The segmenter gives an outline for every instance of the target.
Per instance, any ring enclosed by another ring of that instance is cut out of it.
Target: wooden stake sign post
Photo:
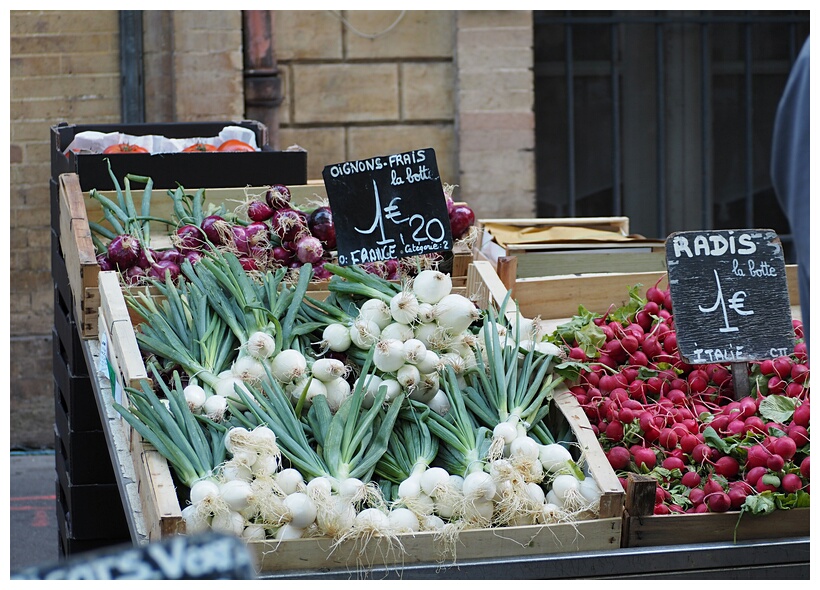
[[[325,166],[323,177],[336,229],[339,265],[353,265],[452,250],[453,240],[445,198],[433,148],[427,148],[403,153]]]
[[[794,336],[782,245],[776,233],[768,228],[741,230],[690,231],[673,233],[666,240],[667,269],[674,313],[678,347],[683,360],[690,364],[731,363],[736,400],[749,394],[748,362],[784,356],[794,351]]]

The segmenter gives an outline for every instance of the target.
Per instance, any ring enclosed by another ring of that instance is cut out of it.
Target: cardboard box
[[[514,279],[546,276],[610,272],[665,271],[665,249],[663,240],[651,240],[629,233],[629,219],[625,217],[575,217],[571,218],[483,219],[478,222],[478,238],[473,248],[474,259],[491,262],[504,283],[511,287]],[[492,232],[494,228],[505,235],[510,234],[514,241],[499,243]]]
[[[128,173],[152,177],[156,188],[175,188],[178,184],[188,188],[283,184],[305,184],[307,180],[307,151],[274,151],[268,145],[267,127],[255,121],[233,122],[160,123],[101,125],[69,125],[64,123],[51,127],[51,149],[52,177],[65,173],[79,174],[81,190],[112,190],[114,186],[109,174],[107,160],[110,160],[112,170],[119,181]],[[225,126],[237,126],[251,130],[261,151],[255,152],[131,154],[95,154],[64,152],[79,132],[96,131],[103,133],[121,133],[138,136],[159,135],[170,138],[215,137]]]

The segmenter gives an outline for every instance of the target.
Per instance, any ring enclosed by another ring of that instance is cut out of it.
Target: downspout
[[[274,23],[274,11],[251,11],[243,11],[244,88],[245,114],[246,119],[259,121],[267,127],[268,135],[268,145],[275,150],[279,150],[278,130],[279,126],[278,110],[283,100],[281,82],[275,56],[273,27]]]
[[[143,27],[142,23],[143,11],[124,10],[119,12],[120,45],[121,101],[121,122],[125,124],[145,123],[145,104],[143,54]]]

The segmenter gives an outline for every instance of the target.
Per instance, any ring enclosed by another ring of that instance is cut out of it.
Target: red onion
[[[133,285],[135,284],[139,284],[141,280],[145,275],[147,271],[138,266],[134,265],[125,269],[125,276],[128,283]]]
[[[242,266],[244,270],[249,271],[258,270],[259,268],[257,261],[253,257],[247,256],[239,256],[239,261]]]
[[[179,266],[184,258],[183,253],[178,250],[174,248],[169,249],[160,251],[157,254],[157,258],[160,260],[167,260],[175,263]]]
[[[147,272],[147,276],[164,282],[167,274],[170,273],[171,281],[175,281],[178,277],[180,273],[180,267],[175,263],[168,260],[159,260],[153,264]]]
[[[324,250],[321,241],[312,235],[308,235],[303,237],[298,241],[296,253],[298,260],[304,263],[314,264],[320,262],[324,253]]]
[[[146,270],[148,270],[152,266],[153,262],[157,260],[157,253],[153,249],[149,248],[143,248],[141,249],[136,265]]]
[[[382,278],[387,278],[387,273],[384,264],[380,262],[369,262],[361,265],[362,269],[371,274],[373,274]]]
[[[284,185],[277,184],[271,186],[267,191],[265,197],[267,203],[272,210],[275,211],[290,207],[291,193],[288,187]]]
[[[106,254],[99,254],[96,258],[101,271],[105,271],[116,270],[115,266],[111,262],[108,258]]]
[[[325,261],[320,261],[322,262],[313,264],[313,278],[317,280],[329,280],[333,276],[331,272],[324,267]]]
[[[269,243],[269,226],[263,222],[254,222],[244,227],[249,249],[258,246],[266,247]]]
[[[201,249],[203,242],[203,234],[201,229],[195,225],[190,224],[179,227],[176,231],[176,246],[178,250],[184,254],[191,251],[196,251]]]
[[[454,239],[458,239],[464,236],[469,228],[475,223],[475,214],[467,205],[455,205],[449,213],[452,234]]]
[[[121,270],[125,270],[134,266],[140,257],[141,247],[137,238],[128,234],[121,234],[112,239],[109,243],[107,249],[107,256],[110,262],[116,267]]]
[[[204,218],[200,225],[208,240],[215,245],[223,245],[230,229],[230,223],[228,222],[222,217],[218,215],[211,215]]]
[[[275,211],[271,219],[271,231],[283,242],[296,241],[300,235],[309,233],[306,216],[300,211],[290,208],[280,209]]]
[[[285,266],[290,264],[294,259],[293,252],[287,249],[282,246],[276,246],[270,251],[270,255],[272,260],[279,265]]]
[[[192,250],[184,254],[186,260],[187,260],[193,265],[194,265],[201,260],[203,256],[202,252],[196,250]]]
[[[328,206],[317,207],[309,216],[307,220],[309,229],[312,235],[319,239],[326,248],[331,250],[336,248],[336,233],[331,210]]]
[[[238,251],[245,254],[249,253],[249,243],[246,231],[246,227],[241,225],[232,225],[231,228],[233,235],[233,244]]]
[[[249,219],[255,222],[262,222],[270,219],[274,211],[267,203],[260,201],[253,201],[249,204],[247,212]]]

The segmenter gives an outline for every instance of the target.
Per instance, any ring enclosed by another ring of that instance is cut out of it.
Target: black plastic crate
[[[81,485],[72,483],[69,472],[57,470],[57,502],[62,515],[58,513],[58,520],[65,520],[66,526],[65,537],[80,540],[129,538],[129,533],[123,505],[117,484],[87,484]]]
[[[70,302],[64,301],[63,294],[55,283],[54,314],[53,335],[57,340],[60,349],[55,351],[55,357],[59,355],[69,368],[72,374],[78,376],[88,376],[89,372],[78,327],[74,319]]]
[[[81,190],[114,190],[108,168],[108,160],[115,177],[120,181],[127,173],[152,177],[155,188],[174,188],[179,184],[187,188],[223,188],[277,184],[307,184],[307,153],[303,151],[274,151],[267,144],[267,128],[261,123],[254,121],[226,122],[158,123],[103,125],[70,125],[63,123],[51,128],[52,177],[56,179],[62,173],[78,173]],[[98,131],[102,133],[120,132],[131,135],[162,135],[169,138],[189,138],[217,136],[222,129],[230,125],[242,127],[254,131],[260,151],[249,152],[145,154],[140,153],[118,154],[85,154],[63,153],[77,134],[84,131]]]
[[[70,557],[70,556],[86,552],[118,545],[130,542],[130,537],[122,535],[118,535],[111,538],[77,538],[72,535],[70,531],[71,526],[70,515],[64,506],[60,503],[60,484],[57,479],[56,484],[57,494],[56,513],[58,525],[58,554],[60,558]]]
[[[53,364],[52,371],[55,385],[67,414],[71,416],[75,430],[98,430],[101,426],[98,408],[90,375],[75,375],[64,358],[60,340],[54,328],[52,332]]]
[[[71,313],[73,313],[73,296],[69,279],[67,269],[61,248],[58,235],[53,229],[51,232],[51,271],[53,280],[55,285],[60,291],[60,295]]]
[[[113,467],[111,462],[104,430],[78,430],[72,429],[70,416],[64,412],[58,399],[55,405],[55,461],[58,471],[62,470],[68,473],[70,481],[75,485],[96,484],[109,484],[116,483]]]

